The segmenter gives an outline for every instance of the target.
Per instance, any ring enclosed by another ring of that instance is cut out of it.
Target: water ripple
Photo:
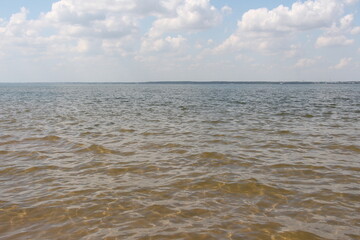
[[[3,85],[0,91],[0,239],[221,239],[339,239],[350,240],[360,238],[358,227],[360,203],[360,168],[359,163],[360,137],[360,89],[358,85],[221,85],[75,84]]]

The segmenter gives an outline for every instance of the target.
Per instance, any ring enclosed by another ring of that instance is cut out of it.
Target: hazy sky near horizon
[[[39,82],[94,81],[98,82],[166,81],[178,80],[185,81],[360,81],[360,0],[342,0],[272,1],[258,0],[250,1],[228,0],[56,0],[12,0],[0,2],[0,82]]]

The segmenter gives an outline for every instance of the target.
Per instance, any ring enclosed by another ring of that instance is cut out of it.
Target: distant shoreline
[[[298,81],[290,81],[284,82],[278,81],[274,82],[260,81],[207,81],[203,82],[199,81],[173,81],[175,82],[169,81],[158,81],[154,82],[141,82],[139,83],[152,84],[360,84],[360,81],[332,82],[314,82],[308,81],[304,82]]]
[[[320,82],[312,81],[148,81],[144,82],[0,82],[0,84],[360,84],[360,81],[342,81],[332,82],[318,81]]]

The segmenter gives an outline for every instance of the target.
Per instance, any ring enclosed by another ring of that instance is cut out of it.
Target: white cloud
[[[305,31],[320,30],[327,29],[327,32],[337,32],[332,34],[328,33],[317,40],[316,46],[320,47],[338,45],[349,45],[353,43],[353,40],[339,34],[346,31],[348,34],[351,30],[351,24],[353,21],[353,15],[342,16],[345,6],[350,3],[343,0],[308,0],[304,2],[296,1],[290,8],[281,5],[271,10],[264,8],[250,10],[243,14],[242,18],[238,23],[238,27],[235,33],[234,33],[215,49],[215,52],[221,52],[228,49],[238,50],[245,49],[251,49],[260,52],[266,53],[273,52],[271,53],[281,52],[287,56],[295,56],[298,51],[293,49],[295,37]],[[339,21],[339,26],[335,25],[336,21]]]
[[[348,34],[346,33],[356,34],[359,30],[360,27],[353,27],[352,25],[354,20],[354,16],[353,14],[349,14],[347,15],[346,15],[340,19],[338,24],[334,23],[333,23],[331,27],[326,29],[326,34],[330,35],[330,34],[334,35],[335,34]]]
[[[318,1],[309,0],[304,2],[296,2],[289,8],[281,5],[271,10],[264,8],[250,10],[243,15],[242,20],[238,23],[239,29],[247,31],[257,31],[270,32],[277,31],[282,32],[307,30],[330,26],[334,18],[335,17],[341,15],[342,4],[340,1],[332,0],[316,0]]]
[[[57,30],[59,34],[80,37],[116,38],[120,38],[132,34],[138,30],[138,22],[140,18],[139,16],[135,14],[136,5],[136,1],[124,0],[113,0],[99,1],[91,0],[87,1],[67,0],[61,0],[61,1],[54,3],[50,12],[46,13],[41,20],[45,22],[52,27]]]
[[[232,8],[226,5],[227,6],[222,7],[221,10],[222,13],[228,15],[232,13]]]
[[[171,51],[177,50],[184,46],[185,42],[186,44],[186,39],[180,35],[176,37],[171,37],[169,36],[163,39],[164,38],[155,38],[157,39],[151,38],[144,39],[141,46],[141,52],[158,52],[166,50],[173,50]]]
[[[354,27],[351,31],[351,34],[356,35],[356,34],[360,34],[360,26],[356,26],[358,27]]]
[[[295,65],[295,67],[300,68],[309,67],[315,65],[316,63],[320,58],[319,57],[317,58],[303,58],[299,59]]]
[[[352,14],[348,14],[341,18],[338,22],[339,23],[333,23],[331,27],[325,29],[325,33],[322,36],[318,37],[316,41],[315,46],[319,48],[321,47],[342,46],[346,46],[350,45],[354,43],[354,39],[350,39],[345,35],[352,34],[357,34],[357,31],[360,31],[357,27],[353,27],[352,24],[354,19],[354,15]]]
[[[186,38],[180,37],[180,35],[213,27],[221,21],[223,13],[210,4],[210,0],[90,0],[86,1],[70,0],[61,0],[54,3],[50,11],[42,14],[35,20],[27,20],[28,11],[24,8],[18,13],[12,15],[8,21],[0,20],[0,31],[1,45],[7,45],[13,48],[42,48],[47,55],[57,55],[62,51],[67,54],[72,53],[80,54],[93,52],[118,53],[123,56],[140,51],[158,51],[174,49],[184,44]],[[148,17],[153,17],[152,26],[145,36],[141,36],[140,25],[142,20]],[[223,11],[228,12],[231,8],[224,6]],[[178,37],[171,36],[177,31]]]
[[[358,0],[345,0],[345,3],[349,5],[350,5],[354,4],[358,2]]]
[[[243,54],[240,54],[236,56],[235,59],[241,61],[243,61],[249,63],[254,62],[255,60],[254,58]]]
[[[320,48],[321,47],[341,46],[345,46],[350,45],[354,43],[354,41],[353,39],[349,39],[344,36],[340,35],[342,36],[322,36],[317,39],[316,43],[316,47]]]
[[[68,0],[60,0],[52,5],[52,10],[44,15],[49,20],[56,22],[74,24],[86,25],[93,21],[97,20],[106,19],[108,14],[109,15],[117,14],[121,12],[129,12],[136,8],[136,1],[126,0],[108,0],[102,1],[90,0],[86,1]]]
[[[20,12],[18,13],[13,14],[10,18],[9,24],[12,25],[17,25],[21,24],[25,22],[27,17],[28,11],[26,8],[22,7],[20,10]]]
[[[340,29],[346,29],[350,28],[352,23],[354,19],[354,15],[353,14],[349,14],[340,19]]]
[[[340,59],[339,63],[336,65],[330,68],[335,69],[337,69],[338,70],[343,68],[347,66],[352,60],[352,58],[343,58],[341,59]]]
[[[21,8],[20,12],[11,15],[9,22],[3,21],[3,27],[2,27],[0,32],[6,36],[4,37],[13,37],[18,35],[23,36],[21,35],[25,35],[27,28],[27,22],[26,17],[27,19],[28,10],[24,8]]]
[[[66,55],[77,54],[100,53],[107,44],[105,43],[115,39],[118,43],[112,46],[123,47],[129,37],[137,35],[139,27],[138,24],[142,17],[137,14],[134,3],[140,1],[120,0],[110,0],[98,1],[92,0],[86,1],[66,0],[62,0],[53,4],[52,8],[49,12],[40,15],[38,19],[32,20],[26,20],[28,11],[23,7],[19,13],[13,14],[8,21],[3,21],[0,27],[0,38],[2,38],[2,44],[6,46],[5,50],[9,56],[17,52],[24,55],[35,54],[39,57],[52,55],[56,58],[61,52],[65,58]]]
[[[221,20],[221,14],[215,7],[210,4],[210,0],[186,0],[184,1],[169,1],[164,5],[167,6],[167,10],[166,14],[160,14],[157,20],[153,23],[152,27],[149,32],[149,37],[157,37],[161,36],[165,32],[174,32],[182,30],[189,31],[193,31],[200,30],[212,27],[218,24]]]
[[[289,48],[284,51],[284,53],[285,57],[290,58],[295,56],[298,55],[300,47],[299,46],[299,45],[292,44]]]
[[[213,73],[222,68],[221,64],[233,64],[235,71],[239,71],[239,60],[247,66],[258,64],[262,66],[275,66],[294,71],[294,67],[315,71],[319,58],[302,58],[298,56],[314,51],[324,52],[314,47],[349,46],[356,55],[359,47],[355,42],[355,35],[360,33],[360,27],[353,25],[359,14],[353,9],[359,2],[355,0],[300,0],[287,7],[282,5],[272,9],[260,8],[246,11],[237,23],[237,29],[231,34],[223,36],[230,28],[220,24],[224,16],[234,13],[233,5],[218,7],[214,7],[215,0],[89,0],[85,1],[73,0],[57,0],[48,12],[40,14],[37,18],[29,18],[28,10],[24,8],[5,19],[0,19],[0,54],[2,67],[11,59],[31,70],[36,62],[48,63],[52,66],[68,62],[70,69],[78,63],[91,74],[95,65],[104,62],[103,69],[109,69],[105,65],[109,63],[120,63],[127,70],[150,66],[149,71],[159,72],[164,68],[186,74],[187,66],[195,66],[208,76],[213,77]],[[352,60],[346,59],[332,68],[339,69],[346,66]],[[334,51],[329,51],[329,58],[339,58]],[[199,32],[214,29],[203,34]],[[207,66],[219,66],[211,69]],[[43,68],[39,65],[39,73]],[[218,53],[223,54],[220,59]],[[34,65],[27,64],[34,61]]]
[[[87,40],[81,39],[78,41],[77,50],[77,51],[81,52],[85,52],[89,50],[89,42]]]
[[[225,14],[211,5],[210,0],[186,0],[182,1],[178,0],[168,0],[166,1],[161,1],[164,11],[158,13],[149,30],[141,40],[141,46],[139,51],[136,56],[136,59],[146,62],[145,57],[151,57],[150,54],[164,54],[165,57],[181,59],[188,58],[184,50],[187,49],[187,40],[182,34],[191,34],[214,27],[216,25],[222,20],[222,13]],[[201,47],[200,43],[194,44],[194,48]],[[226,5],[223,9],[225,12],[230,10]],[[173,36],[176,32],[178,36]],[[184,54],[180,54],[182,50]]]

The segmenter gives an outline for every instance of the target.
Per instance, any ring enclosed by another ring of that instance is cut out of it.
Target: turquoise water
[[[0,239],[360,239],[360,190],[360,84],[74,84],[0,84]]]

